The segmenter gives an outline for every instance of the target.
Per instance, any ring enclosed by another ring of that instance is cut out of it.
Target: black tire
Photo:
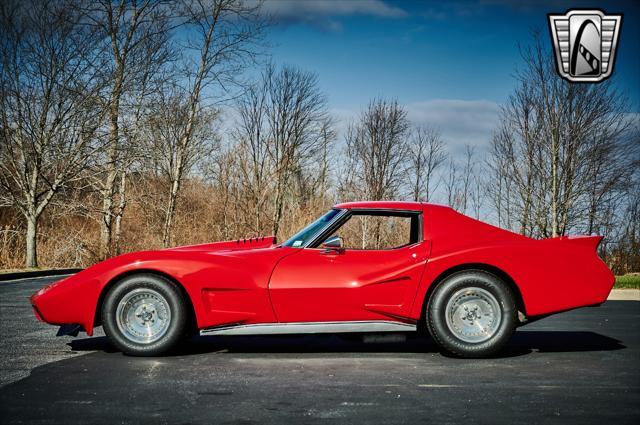
[[[428,301],[426,315],[426,325],[433,339],[445,352],[456,357],[479,358],[490,356],[501,350],[510,339],[515,329],[517,318],[517,308],[513,292],[503,281],[493,274],[478,270],[469,270],[456,273],[448,277],[438,285]],[[467,329],[477,329],[476,321],[483,321],[486,326],[483,331],[473,332],[463,332]],[[469,328],[464,327],[468,320]],[[487,313],[482,315],[483,307]],[[466,301],[462,301],[465,297],[469,297]],[[480,307],[481,313],[476,313]]]
[[[103,328],[107,336],[116,347],[127,354],[135,356],[155,356],[163,354],[175,347],[185,334],[188,321],[188,311],[181,293],[174,283],[164,277],[147,273],[142,273],[129,276],[115,284],[106,295],[101,310]],[[161,330],[148,342],[143,342],[135,338],[143,338],[130,332],[129,321],[117,318],[118,314],[124,316],[123,309],[129,308],[129,312],[136,313],[134,307],[125,307],[129,304],[125,301],[137,297],[147,297],[150,303],[158,302],[156,304],[144,304],[148,301],[141,301],[137,309],[144,308],[144,316],[138,323],[162,322]],[[148,314],[147,305],[150,305]],[[160,309],[162,313],[155,311]]]

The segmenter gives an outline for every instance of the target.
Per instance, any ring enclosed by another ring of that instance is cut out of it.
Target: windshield
[[[336,215],[340,213],[341,210],[337,209],[332,209],[315,221],[307,226],[281,245],[291,247],[303,247],[322,229],[330,222],[334,219]]]

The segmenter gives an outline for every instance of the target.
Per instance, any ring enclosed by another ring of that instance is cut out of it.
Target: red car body
[[[78,324],[90,335],[99,323],[101,302],[107,290],[125,276],[139,272],[152,272],[168,277],[180,286],[190,301],[198,329],[203,330],[235,325],[313,322],[381,321],[415,325],[424,313],[425,300],[438,282],[451,273],[468,268],[485,270],[495,273],[512,286],[518,298],[518,310],[529,319],[579,307],[601,304],[605,301],[614,283],[614,276],[596,253],[601,236],[571,236],[536,240],[489,225],[456,212],[448,207],[423,203],[391,202],[355,202],[336,205],[339,210],[375,209],[419,212],[422,217],[421,242],[390,250],[350,250],[328,255],[323,250],[276,245],[273,237],[213,243],[154,251],[134,252],[106,260],[74,275],[45,287],[32,296],[31,301],[38,319],[57,325]]]

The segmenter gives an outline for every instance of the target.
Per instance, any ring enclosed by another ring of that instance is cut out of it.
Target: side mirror
[[[333,236],[323,242],[320,246],[325,249],[320,253],[326,254],[331,253],[335,253],[339,254],[344,252],[343,241],[339,236]]]

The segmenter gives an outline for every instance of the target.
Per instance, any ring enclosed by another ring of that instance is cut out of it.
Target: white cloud
[[[301,23],[314,25],[329,31],[336,31],[341,29],[340,23],[331,18],[354,15],[369,16],[384,18],[401,18],[409,15],[401,8],[389,5],[381,0],[352,0],[348,1],[314,0],[301,1],[297,0],[264,1],[263,11],[278,23],[285,24]]]
[[[428,125],[438,128],[451,153],[455,156],[462,153],[466,144],[476,147],[478,153],[485,151],[490,143],[492,135],[499,122],[500,106],[495,102],[483,100],[435,99],[431,100],[411,103],[405,105],[408,112],[408,118],[416,125]]]

